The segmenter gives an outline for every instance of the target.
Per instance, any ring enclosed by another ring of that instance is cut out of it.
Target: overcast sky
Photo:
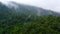
[[[1,2],[8,3],[5,1],[12,1],[25,4],[31,5],[44,8],[47,9],[53,10],[57,12],[60,12],[60,0],[0,0]]]

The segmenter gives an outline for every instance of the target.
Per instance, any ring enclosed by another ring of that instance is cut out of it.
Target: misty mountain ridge
[[[36,7],[35,6],[29,6],[30,5],[20,4],[15,2],[9,2],[8,5],[5,5],[3,3],[0,2],[0,13],[5,15],[5,12],[6,14],[9,14],[9,13],[13,15],[13,14],[16,14],[16,15],[26,14],[26,15],[38,15],[38,16],[43,16],[43,15],[46,16],[46,15],[54,15],[54,16],[60,16],[60,13],[57,12],[55,12],[51,10],[47,10],[42,8]],[[7,13],[8,12],[8,13]]]
[[[60,13],[52,11],[53,10],[46,10],[46,9],[33,6],[25,5],[26,4],[21,4],[14,2],[10,2],[7,4],[0,2],[0,34],[60,34]]]

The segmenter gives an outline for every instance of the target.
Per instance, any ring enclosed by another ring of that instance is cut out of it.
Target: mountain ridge
[[[14,2],[9,2],[7,7],[13,11],[14,13],[14,10],[16,14],[19,15],[25,13],[23,14],[27,14],[31,15],[29,14],[34,15],[39,15],[39,16],[43,15],[47,15],[51,14],[55,16],[60,16],[60,13],[52,11],[53,10],[48,10],[41,8],[33,6],[32,6],[21,4]],[[2,2],[2,4],[3,4],[3,3]]]

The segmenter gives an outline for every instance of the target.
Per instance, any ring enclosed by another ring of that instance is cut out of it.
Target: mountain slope
[[[21,4],[13,2],[10,2],[9,5],[11,6],[8,6],[12,8],[10,9],[14,9],[17,13],[18,14],[26,14],[37,15],[41,16],[42,15],[47,15],[51,14],[56,16],[60,16],[60,14],[57,12],[52,11],[50,10],[46,10],[42,8],[32,6]]]
[[[12,18],[15,13],[14,11],[9,8],[4,4],[0,2],[0,20],[3,22],[9,20],[7,19],[12,19]]]
[[[49,15],[60,16],[60,14],[56,12],[50,10],[46,10],[42,8],[32,6],[21,4],[14,2],[9,2],[7,6],[2,3],[0,3],[0,15],[5,15],[6,12],[6,15],[11,14],[16,14],[18,16],[22,14],[29,15],[35,15],[41,16],[45,15],[43,16]]]
[[[8,6],[2,3],[0,3],[0,34],[60,34],[60,17],[55,17],[58,16],[60,16],[60,14],[56,12],[50,11],[52,10],[47,10],[40,8],[32,6],[31,6],[20,4],[13,2],[10,4],[10,2]],[[55,15],[56,15],[56,16],[52,16]],[[11,4],[12,4],[12,5],[11,6]],[[49,15],[50,14],[52,15]]]

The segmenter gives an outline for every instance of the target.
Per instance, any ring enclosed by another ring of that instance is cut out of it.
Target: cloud
[[[8,3],[5,1],[16,1],[14,2],[22,3],[35,6],[40,7],[47,9],[48,9],[60,12],[60,0],[0,0],[1,1],[5,3]]]

